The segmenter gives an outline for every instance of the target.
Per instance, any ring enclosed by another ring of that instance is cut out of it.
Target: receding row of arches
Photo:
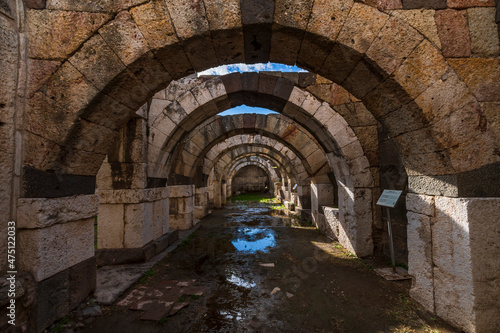
[[[193,7],[189,1],[139,1],[108,4],[53,2],[46,5],[16,3],[15,10],[23,10],[9,25],[15,51],[22,54],[9,81],[14,96],[1,106],[16,110],[0,127],[9,128],[10,150],[4,159],[10,192],[5,215],[18,222],[19,269],[32,279],[38,296],[54,289],[59,295],[54,313],[47,314],[41,296],[26,307],[35,313],[34,330],[41,330],[74,307],[94,289],[96,262],[111,254],[127,253],[144,260],[164,247],[173,229],[189,228],[212,207],[223,206],[239,168],[254,165],[265,171],[274,192],[303,211],[309,210],[314,223],[360,257],[385,250],[386,239],[382,212],[375,204],[383,188],[402,189],[407,194],[395,211],[397,252],[401,260],[407,261],[414,280],[411,295],[428,309],[469,333],[499,326],[499,320],[489,318],[490,311],[499,307],[499,289],[489,284],[499,277],[496,262],[487,259],[499,255],[497,230],[499,148],[498,125],[487,118],[498,102],[494,93],[479,94],[429,32],[429,24],[418,24],[391,11],[352,1],[200,1]],[[215,66],[239,62],[251,63],[270,61],[303,67],[311,73],[237,73],[220,76],[196,76],[190,75]],[[281,114],[217,116],[221,112],[242,104],[270,109]],[[93,251],[94,216],[98,215],[98,251]],[[480,72],[498,71],[498,62],[486,60]]]

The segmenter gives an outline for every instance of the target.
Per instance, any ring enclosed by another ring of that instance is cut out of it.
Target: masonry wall
[[[233,178],[231,183],[232,188],[231,190],[233,194],[239,193],[256,192],[264,192],[266,185],[269,189],[269,180],[266,172],[259,167],[255,166],[246,166],[237,172]]]

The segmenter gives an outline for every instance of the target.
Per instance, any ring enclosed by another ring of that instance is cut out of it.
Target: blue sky
[[[274,63],[243,64],[239,64],[235,64],[220,66],[198,73],[198,76],[203,75],[224,75],[236,72],[250,72],[269,71],[292,72],[308,72],[296,66],[292,66]],[[266,114],[277,113],[268,109],[255,107],[251,107],[244,105],[242,105],[228,110],[218,114],[221,115],[230,115],[248,113]]]
[[[241,64],[243,63],[227,65],[212,68],[202,72],[198,73],[198,76],[203,75],[223,75],[236,72],[249,72],[270,71],[293,72],[308,72],[296,66],[292,66],[274,63],[270,63],[247,64]]]
[[[246,113],[267,114],[277,114],[277,112],[272,111],[268,109],[256,107],[250,107],[246,105],[243,105],[236,107],[217,114],[223,116],[227,115],[242,114]]]

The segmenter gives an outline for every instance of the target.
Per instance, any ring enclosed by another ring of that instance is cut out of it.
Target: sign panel
[[[293,188],[294,191],[297,187],[298,185],[299,184],[295,184]]]
[[[393,208],[394,208],[402,192],[403,191],[395,190],[384,190],[382,194],[377,203],[377,205]]]

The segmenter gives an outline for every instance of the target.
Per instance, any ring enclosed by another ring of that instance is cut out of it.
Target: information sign
[[[381,196],[376,204],[382,206],[393,208],[394,208],[402,192],[403,191],[395,190],[384,190]]]

